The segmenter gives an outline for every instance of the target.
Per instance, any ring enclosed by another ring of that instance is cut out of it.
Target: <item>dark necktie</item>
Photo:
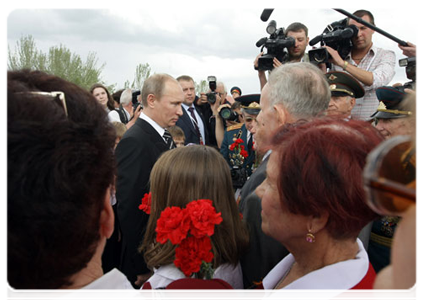
[[[253,150],[253,136],[251,133],[250,136],[248,140],[247,149],[248,147],[248,153],[251,153]]]
[[[189,107],[188,110],[190,113],[193,120],[194,126],[195,129],[198,137],[200,141],[200,144],[203,145],[203,140],[199,129],[198,122],[195,115],[194,111],[194,107]]]
[[[167,129],[165,129],[165,131],[163,135],[164,140],[165,139],[167,146],[168,144],[169,149],[171,149],[175,148],[175,144],[174,143],[171,135]]]

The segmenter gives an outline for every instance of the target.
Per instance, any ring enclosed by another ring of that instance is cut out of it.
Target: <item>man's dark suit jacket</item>
[[[116,148],[117,170],[116,192],[118,217],[119,217],[122,235],[122,245],[121,270],[133,284],[136,280],[136,276],[150,272],[144,261],[143,256],[137,250],[144,236],[148,219],[148,215],[138,209],[138,207],[144,194],[149,192],[149,179],[150,173],[154,164],[162,153],[169,149],[161,136],[157,132],[149,123],[142,119],[138,119],[132,127],[126,132]]]
[[[184,132],[185,136],[185,145],[190,144],[188,143],[200,144],[200,140],[195,129],[190,117],[185,109],[186,108],[182,108],[183,114],[178,120],[175,124],[180,127]],[[201,112],[195,107],[195,109],[200,116],[203,123],[204,128],[205,136],[204,144],[209,145],[209,140],[208,133],[207,124]]]

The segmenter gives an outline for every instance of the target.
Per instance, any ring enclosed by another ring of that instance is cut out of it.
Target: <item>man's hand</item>
[[[203,105],[207,103],[208,101],[207,102],[207,97],[206,93],[200,93],[200,96],[197,101],[197,105]]]
[[[416,57],[416,45],[413,44],[409,42],[407,42],[408,46],[404,46],[398,45],[401,50],[403,51],[403,55],[407,56],[408,57]]]
[[[154,274],[151,271],[150,273],[139,275],[137,275],[137,279],[134,284],[140,287]]]
[[[322,47],[326,48],[331,57],[332,58],[328,61],[338,66],[343,67],[344,65],[344,61],[340,56],[338,52],[332,48],[328,46],[324,46]]]

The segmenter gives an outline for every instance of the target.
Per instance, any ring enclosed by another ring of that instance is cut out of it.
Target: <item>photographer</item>
[[[286,36],[291,37],[295,39],[295,46],[287,48],[288,52],[288,58],[287,62],[297,62],[308,61],[308,58],[305,52],[307,46],[309,42],[308,32],[308,28],[303,24],[298,22],[294,22],[286,28]],[[260,82],[260,90],[262,90],[267,81],[266,75],[264,70],[258,70],[258,74]],[[255,59],[254,64],[255,69],[259,68],[258,67],[258,62],[259,58],[263,55],[262,51]],[[283,64],[275,57],[273,61],[274,62],[273,66],[278,67]]]
[[[345,71],[361,82],[365,90],[364,97],[357,99],[356,104],[352,112],[352,118],[364,120],[368,120],[370,116],[376,109],[379,103],[375,92],[377,88],[388,84],[393,79],[395,72],[395,53],[389,50],[385,50],[374,46],[372,39],[374,31],[366,26],[352,19],[348,19],[348,25],[355,25],[358,30],[357,35],[351,39],[353,46],[349,55],[343,60],[338,52],[329,46],[325,46],[331,57],[330,61],[332,64],[332,70],[339,71]],[[375,26],[373,15],[369,11],[363,10],[359,10],[352,14]]]
[[[108,117],[111,122],[117,122],[124,123],[128,129],[133,125],[138,118],[141,112],[142,106],[138,105],[134,111],[133,103],[132,98],[133,100],[133,91],[130,89],[125,89],[121,94],[120,99],[120,103],[119,107],[114,110],[109,112]]]

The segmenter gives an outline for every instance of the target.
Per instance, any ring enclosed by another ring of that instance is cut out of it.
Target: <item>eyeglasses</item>
[[[396,136],[383,142],[368,155],[366,165],[363,171],[363,178],[368,197],[368,204],[374,211],[382,215],[398,216],[412,205],[415,205],[416,197],[416,181],[415,177],[416,173],[415,164],[415,147],[410,136]]]
[[[27,92],[20,92],[15,94],[26,94],[41,95],[50,96],[56,99],[58,98],[61,102],[66,117],[68,117],[68,112],[66,102],[65,95],[63,92],[59,91],[46,92],[38,91],[31,91]]]

